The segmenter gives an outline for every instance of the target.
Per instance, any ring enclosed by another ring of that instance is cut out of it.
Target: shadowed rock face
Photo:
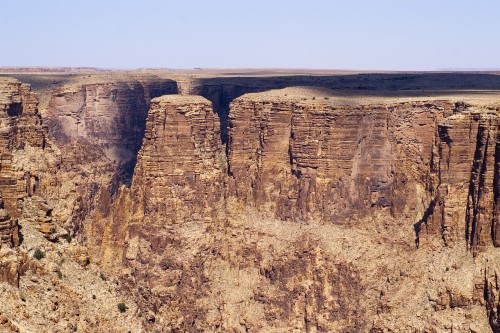
[[[170,80],[164,80],[149,76],[111,78],[98,76],[88,79],[82,78],[49,92],[50,98],[47,104],[47,123],[54,141],[61,153],[61,163],[57,178],[59,190],[53,195],[66,203],[63,219],[72,233],[79,234],[83,228],[82,223],[101,202],[109,202],[122,184],[130,186],[131,178],[144,135],[148,110],[152,98],[166,94],[177,93],[176,83]]]
[[[175,82],[155,79],[133,80],[119,81],[87,83],[65,86],[53,92],[48,108],[48,116],[51,133],[57,142],[65,144],[74,141],[87,145],[93,149],[99,151],[124,174],[124,182],[129,183],[144,134],[145,122],[151,99],[162,95],[176,93],[177,89]]]

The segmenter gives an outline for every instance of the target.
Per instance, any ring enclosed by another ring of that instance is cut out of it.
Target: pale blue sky
[[[401,70],[430,70],[438,68],[500,68],[500,0],[270,0],[134,0],[0,0],[0,66],[90,66],[112,68],[160,67],[177,68],[212,67],[226,68],[247,67]]]

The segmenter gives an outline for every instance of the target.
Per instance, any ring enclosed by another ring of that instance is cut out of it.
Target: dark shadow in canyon
[[[339,98],[345,97],[347,102],[351,98],[364,97],[389,97],[393,96],[404,97],[462,94],[467,90],[467,94],[480,93],[485,90],[500,90],[500,75],[479,73],[410,73],[388,74],[367,73],[366,74],[330,75],[314,75],[260,76],[250,76],[203,78],[195,79],[190,93],[203,96],[213,103],[214,111],[219,115],[221,128],[221,139],[223,144],[227,143],[228,124],[230,108],[230,103],[235,99],[245,94],[289,87],[307,86],[332,89],[339,92]]]

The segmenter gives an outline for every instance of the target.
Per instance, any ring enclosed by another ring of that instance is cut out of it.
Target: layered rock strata
[[[45,170],[41,171],[47,164],[24,163],[24,161],[32,162],[37,159],[36,155],[41,155],[48,145],[47,138],[47,127],[43,125],[42,120],[38,112],[38,101],[36,95],[30,91],[30,85],[19,83],[16,79],[2,78],[0,84],[0,209],[0,281],[4,281],[14,286],[18,286],[20,273],[23,262],[17,250],[21,242],[22,237],[19,231],[18,219],[23,208],[23,200],[38,191],[39,182],[42,173],[45,174]],[[48,180],[43,178],[43,182]]]
[[[109,161],[117,163],[117,168],[122,168],[125,172],[132,173],[137,153],[140,149],[145,127],[145,121],[151,99],[158,96],[177,93],[176,82],[151,78],[130,78],[121,80],[98,80],[65,85],[53,92],[48,107],[48,116],[51,133],[59,144],[74,141],[87,143],[94,149],[102,152]]]
[[[494,106],[474,106],[444,100],[388,102],[377,104],[347,106],[320,96],[299,99],[264,93],[242,97],[234,101],[231,108],[228,152],[229,195],[246,204],[270,210],[283,220],[319,220],[329,223],[341,223],[377,209],[388,210],[392,216],[414,221],[417,233],[424,227],[428,232],[440,235],[446,244],[466,238],[469,245],[473,250],[495,241],[497,233],[497,180],[498,113]]]
[[[187,224],[195,228],[206,229],[220,212],[219,206],[222,198],[221,149],[219,135],[219,124],[210,102],[200,96],[189,96],[167,95],[160,98],[153,99],[150,111],[148,115],[146,129],[142,147],[139,153],[132,184],[130,189],[122,187],[113,210],[109,211],[108,202],[102,205],[98,215],[110,220],[109,225],[96,223],[92,239],[100,242],[101,236],[106,244],[113,244],[113,252],[103,252],[104,261],[112,260],[120,266],[127,261],[120,262],[124,254],[127,259],[136,259],[141,253],[138,248],[144,239],[154,233],[156,238],[147,240],[153,247],[153,254],[167,244],[169,239]],[[127,239],[129,244],[122,243]]]
[[[51,92],[46,111],[49,128],[54,140],[61,152],[60,170],[54,178],[56,193],[51,193],[51,197],[56,197],[66,204],[55,211],[74,235],[82,233],[84,221],[97,206],[99,201],[108,202],[116,193],[120,185],[124,184],[130,187],[131,177],[144,134],[148,109],[152,98],[166,94],[177,93],[176,82],[169,80],[165,80],[150,76],[137,76],[109,77],[104,75],[90,78],[80,78]]]
[[[129,319],[141,321],[146,332],[499,332],[498,244],[498,116],[500,96],[493,94],[429,96],[413,92],[363,96],[314,88],[297,88],[246,95],[235,100],[228,109],[228,132],[221,136],[219,109],[247,89],[266,89],[251,85],[227,88],[218,106],[199,96],[164,96],[152,100],[142,137],[132,121],[123,126],[136,138],[119,142],[120,133],[107,133],[118,126],[110,118],[134,117],[130,104],[139,103],[130,85],[120,82],[60,89],[51,99],[50,123],[60,151],[33,169],[35,151],[47,153],[48,140],[38,144],[36,132],[44,135],[42,123],[28,123],[23,136],[5,135],[9,153],[0,171],[6,213],[0,216],[0,236],[11,246],[15,218],[21,219],[29,231],[30,250],[44,245],[53,268],[46,270],[44,260],[24,259],[31,267],[19,267],[16,250],[1,248],[0,279],[18,285],[20,270],[29,269],[22,290],[35,290],[37,284],[65,287],[66,274],[79,300],[87,304],[108,296],[106,277],[121,276],[115,283],[139,304]],[[80,247],[70,247],[65,240],[48,238],[42,229],[51,230],[65,216],[93,219],[78,235],[85,235],[91,261],[100,263],[105,275],[87,276],[88,257]],[[130,160],[126,156],[140,146],[130,186],[112,187],[126,182],[112,179]],[[80,320],[76,302],[69,302],[58,318],[70,318],[71,330],[77,321],[83,330],[92,330],[91,319]],[[80,276],[99,286],[97,297],[80,293]],[[74,252],[79,266],[64,266],[59,257]],[[44,303],[56,308],[63,298],[56,287],[53,300]],[[16,309],[0,305],[16,318],[23,318]],[[41,169],[50,164],[57,167],[43,173]],[[410,78],[397,84],[416,85]],[[106,304],[107,311],[117,304]]]
[[[478,221],[485,221],[486,229],[494,230],[495,188],[495,145],[497,113],[482,101],[476,105],[462,103],[452,98],[406,97],[376,97],[354,102],[348,97],[336,96],[325,90],[297,88],[242,96],[231,104],[226,154],[218,154],[218,121],[206,103],[204,116],[188,118],[189,113],[199,114],[199,107],[187,101],[193,97],[165,97],[154,101],[147,122],[147,130],[130,190],[124,188],[110,213],[103,211],[93,227],[97,258],[109,269],[123,274],[131,291],[139,284],[137,295],[148,318],[144,323],[151,331],[173,330],[188,331],[285,331],[296,330],[309,332],[352,331],[446,327],[451,319],[457,331],[487,327],[487,312],[492,328],[496,319],[496,294],[483,275],[488,266],[486,248],[494,243],[494,234],[478,231]],[[439,267],[446,265],[445,257],[456,258],[452,271],[471,272],[464,281],[468,289],[456,284],[449,274],[433,276],[427,258],[431,253],[440,257]],[[409,283],[415,283],[416,300],[406,306],[422,313],[420,319],[412,318],[392,305],[401,303],[400,295]],[[387,279],[395,267],[387,261],[395,250],[408,264],[400,264],[400,276]],[[478,265],[453,253],[466,244],[480,257]],[[491,295],[485,298],[485,287]]]

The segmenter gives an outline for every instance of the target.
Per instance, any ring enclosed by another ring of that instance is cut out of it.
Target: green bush
[[[129,308],[123,303],[119,303],[117,307],[118,307],[118,310],[122,313],[123,313]]]
[[[37,248],[34,253],[33,256],[35,259],[40,260],[44,258],[45,258],[45,252],[42,250],[38,248]]]
[[[61,271],[59,270],[57,270],[57,275],[59,279],[62,279],[63,275]]]
[[[107,281],[107,280],[106,276],[102,273],[100,273],[100,277],[103,281]]]

